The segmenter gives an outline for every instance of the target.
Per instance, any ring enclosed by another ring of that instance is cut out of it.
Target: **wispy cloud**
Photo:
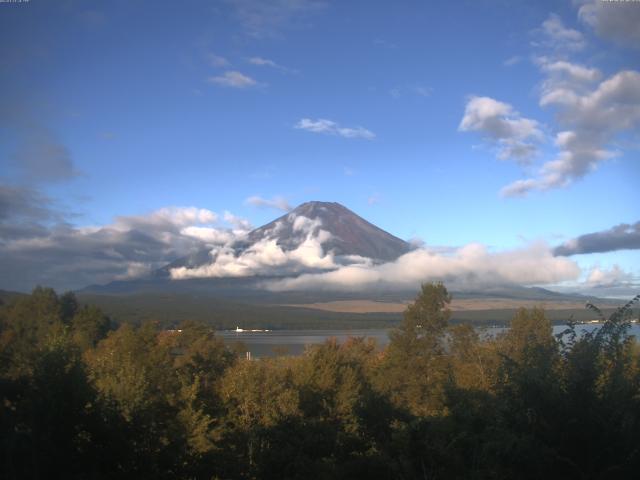
[[[260,57],[252,57],[248,59],[249,63],[259,66],[266,66],[276,68],[281,68],[277,63],[271,60]]]
[[[230,62],[224,57],[210,52],[205,55],[208,64],[214,67],[226,67],[230,65]]]
[[[539,30],[541,33],[540,40],[532,42],[534,46],[540,46],[554,49],[560,51],[576,51],[584,49],[586,45],[586,41],[583,34],[576,30],[565,26],[562,20],[557,14],[551,13],[547,19],[542,24]]]
[[[51,199],[35,189],[25,186],[7,185],[0,184],[0,246],[5,242],[21,238],[40,235],[52,224],[64,224],[67,216],[63,211],[59,210]]]
[[[244,200],[246,204],[262,208],[271,208],[287,212],[293,208],[284,197],[277,196],[270,199],[266,199],[262,197],[258,196],[252,196]]]
[[[315,119],[303,118],[295,124],[294,128],[304,130],[315,133],[340,136],[346,138],[360,138],[369,140],[373,140],[375,138],[375,134],[369,130],[361,126],[351,127],[344,127],[331,120],[323,119]]]
[[[261,57],[255,56],[256,57],[251,57],[247,60],[250,64],[261,67],[269,67],[284,73],[297,73],[297,71],[288,67],[279,64],[272,60]]]
[[[238,71],[227,71],[218,76],[213,76],[208,79],[209,82],[220,86],[241,89],[258,86],[259,84],[256,80]]]
[[[393,98],[399,98],[403,96],[409,95],[421,97],[429,97],[433,92],[433,88],[423,85],[401,85],[393,87],[389,92]]]
[[[9,167],[13,169],[14,177],[19,177],[21,182],[36,183],[46,183],[67,181],[81,174],[74,163],[71,152],[55,131],[44,124],[34,112],[31,106],[21,103],[12,104],[8,97],[3,105],[0,105],[0,128],[4,128],[11,132],[13,149],[8,152],[8,161],[4,167]]]
[[[313,15],[321,11],[327,6],[327,2],[319,0],[225,0],[228,4],[232,6],[235,16],[239,21],[248,35],[259,38],[277,35],[281,30],[302,25]]]
[[[523,60],[523,57],[519,55],[514,55],[516,56],[509,57],[508,59],[504,60],[503,65],[508,67],[513,66],[519,63]]]

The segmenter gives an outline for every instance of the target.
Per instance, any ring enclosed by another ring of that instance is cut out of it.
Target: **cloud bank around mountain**
[[[298,277],[273,281],[266,285],[270,290],[342,289],[364,289],[380,285],[403,287],[414,287],[422,282],[441,280],[453,288],[476,288],[514,284],[527,285],[552,284],[570,280],[576,280],[580,274],[580,270],[576,263],[567,259],[554,257],[547,246],[541,242],[519,249],[500,252],[491,252],[486,246],[479,244],[469,244],[445,255],[431,250],[427,247],[417,249],[402,256],[395,261],[378,265],[371,262],[364,262],[343,266],[329,272],[304,274]]]
[[[285,248],[277,242],[278,225],[265,237],[251,244],[246,240],[252,227],[247,221],[228,212],[221,214],[195,207],[167,207],[142,215],[117,217],[107,225],[78,227],[70,224],[48,199],[33,191],[16,187],[1,187],[0,197],[0,288],[29,290],[37,284],[52,285],[59,289],[83,287],[92,284],[143,277],[179,258],[198,252],[209,251],[210,261],[201,266],[173,268],[169,273],[175,281],[192,278],[263,277],[262,287],[273,291],[294,290],[363,290],[379,286],[386,288],[414,288],[423,281],[441,280],[454,289],[477,288],[508,285],[556,285],[564,282],[583,283],[588,287],[629,285],[633,280],[629,273],[598,268],[583,272],[569,254],[610,251],[624,248],[640,248],[640,223],[618,225],[608,230],[584,235],[555,248],[543,242],[534,242],[519,248],[498,251],[477,243],[443,249],[414,243],[415,249],[393,261],[384,263],[360,256],[337,255],[327,247],[332,237],[319,220],[290,214],[295,242]]]
[[[286,250],[277,242],[278,225],[274,229],[274,235],[263,238],[240,253],[235,252],[232,243],[211,249],[211,263],[193,268],[181,267],[171,270],[171,276],[175,279],[214,277],[283,276],[288,277],[274,280],[266,280],[262,286],[271,290],[345,289],[360,290],[383,284],[395,287],[414,287],[424,281],[442,280],[455,287],[464,287],[513,284],[526,285],[557,283],[578,278],[580,270],[575,262],[561,257],[555,257],[549,247],[542,243],[534,243],[524,248],[494,253],[482,244],[472,244],[445,252],[427,247],[420,247],[402,256],[393,262],[381,263],[373,259],[356,256],[338,258],[334,252],[325,250],[324,246],[331,237],[318,220],[292,214],[287,218],[294,224],[294,232],[303,233],[303,239],[294,249]]]
[[[38,284],[55,286],[60,289],[80,288],[90,284],[107,282],[117,279],[130,279],[145,275],[176,259],[204,248],[210,248],[232,242],[246,234],[251,228],[250,223],[227,212],[221,216],[209,210],[192,207],[168,207],[143,215],[118,217],[108,225],[79,227],[70,224],[67,212],[56,209],[52,201],[38,192],[25,187],[0,186],[0,265],[0,288],[28,291]]]

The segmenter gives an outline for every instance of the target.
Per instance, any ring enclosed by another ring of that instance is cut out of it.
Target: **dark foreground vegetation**
[[[449,326],[449,295],[442,284],[427,284],[406,311],[401,326],[393,332],[389,346],[381,353],[366,339],[353,339],[342,346],[330,341],[299,356],[248,361],[227,348],[208,326],[186,322],[176,331],[163,330],[150,322],[136,328],[125,323],[116,329],[98,307],[80,306],[73,294],[58,295],[43,287],[0,308],[0,477],[4,479],[99,478],[207,479],[218,478],[275,479],[298,478],[501,479],[530,478],[597,479],[636,478],[640,468],[640,347],[626,332],[637,298],[611,315],[596,333],[578,337],[570,324],[562,339],[555,339],[544,310],[519,310],[512,319],[510,330],[496,338],[482,338],[468,325]]]

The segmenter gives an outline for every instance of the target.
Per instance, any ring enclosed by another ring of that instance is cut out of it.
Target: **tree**
[[[83,351],[94,347],[99,341],[105,338],[111,326],[111,321],[97,306],[85,306],[76,310],[71,322],[73,342]]]
[[[0,335],[0,357],[3,361],[0,365],[0,373],[5,373],[15,377],[30,374],[33,370],[38,357],[42,350],[48,345],[52,338],[61,335],[66,328],[62,320],[62,308],[58,297],[53,289],[38,286],[33,290],[31,295],[19,298],[4,308],[4,318]]]
[[[87,364],[90,378],[98,393],[99,405],[109,424],[113,425],[111,442],[114,447],[104,454],[112,454],[126,475],[154,478],[174,478],[180,465],[184,465],[184,456],[187,449],[182,426],[178,418],[179,408],[179,383],[173,365],[173,361],[169,347],[158,342],[158,333],[155,324],[147,323],[137,329],[127,324],[112,332],[93,349],[85,352],[84,359]]]
[[[407,307],[403,316],[403,321],[399,328],[390,333],[390,340],[377,381],[378,385],[391,396],[396,405],[406,408],[415,414],[425,415],[435,413],[442,408],[442,390],[446,373],[446,361],[443,357],[445,337],[450,316],[449,306],[452,297],[441,282],[434,282],[421,285],[421,291],[412,304]]]

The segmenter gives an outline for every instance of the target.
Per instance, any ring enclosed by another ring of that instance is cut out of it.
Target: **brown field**
[[[549,310],[561,310],[584,309],[584,303],[576,302],[549,302],[496,298],[489,298],[485,299],[454,299],[450,307],[452,311],[470,311],[516,309],[521,307],[530,308],[537,306]],[[325,311],[347,313],[398,313],[404,311],[409,301],[403,302],[382,302],[370,300],[344,300],[318,303],[298,304],[287,304],[282,306],[310,308]]]

